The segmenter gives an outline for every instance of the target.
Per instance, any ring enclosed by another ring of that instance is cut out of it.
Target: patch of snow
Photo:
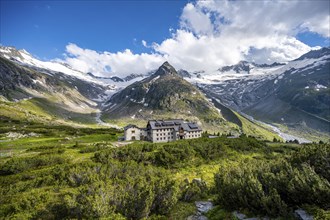
[[[317,89],[327,89],[327,87],[323,85],[319,84],[318,84],[314,87]]]
[[[145,103],[145,98],[143,98],[140,102],[136,102],[141,104]]]
[[[39,84],[43,85],[45,84],[41,81],[36,79],[32,79],[33,83],[35,84],[39,83]]]
[[[135,115],[134,115],[130,117],[133,119],[135,119]]]
[[[151,84],[158,80],[160,77],[161,76],[158,76],[154,78],[149,82]]]

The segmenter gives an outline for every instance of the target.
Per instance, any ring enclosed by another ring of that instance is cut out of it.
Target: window
[[[158,136],[160,134],[157,133],[156,135]]]
[[[159,138],[156,139],[159,140]]]
[[[168,135],[170,135],[170,132],[168,132]]]
[[[135,132],[135,130],[130,131],[132,132],[133,135]]]

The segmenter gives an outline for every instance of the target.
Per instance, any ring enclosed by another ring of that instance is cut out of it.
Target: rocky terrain
[[[113,122],[121,127],[129,122],[139,122],[154,118],[183,118],[214,126],[221,126],[229,130],[238,129],[243,127],[241,120],[233,110],[239,113],[251,123],[258,121],[269,124],[269,130],[275,130],[282,134],[289,132],[291,136],[300,136],[310,140],[316,140],[320,137],[326,138],[330,132],[329,87],[329,71],[330,49],[326,48],[308,53],[295,60],[288,63],[259,64],[242,61],[235,65],[221,67],[213,72],[198,71],[190,72],[181,69],[176,71],[167,61],[157,70],[142,74],[132,73],[123,78],[117,76],[105,77],[100,77],[90,73],[83,73],[73,69],[69,65],[56,61],[40,61],[24,50],[17,50],[12,47],[0,47],[0,93],[2,98],[10,102],[23,100],[40,109],[52,118],[92,124],[96,123],[102,126],[114,126]]]
[[[312,138],[310,134],[315,132],[319,135],[327,136],[330,131],[330,125],[329,118],[330,112],[329,108],[330,98],[329,88],[330,84],[330,48],[324,48],[317,51],[312,51],[304,55],[297,59],[286,64],[258,65],[246,62],[241,62],[237,65],[220,68],[216,73],[207,75],[203,78],[187,78],[190,82],[195,83],[208,95],[218,100],[223,104],[235,110],[246,114],[258,120],[281,127],[285,127],[289,130],[294,130],[298,134]]]

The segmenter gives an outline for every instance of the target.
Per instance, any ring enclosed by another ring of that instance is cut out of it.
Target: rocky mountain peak
[[[17,50],[15,47],[9,46],[0,46],[0,56],[2,56],[6,58],[14,58],[18,57],[22,59],[24,58],[22,56],[21,53],[29,54],[24,50],[25,51],[21,50]]]
[[[103,110],[103,117],[113,120],[123,119],[144,120],[148,120],[158,118],[190,118],[194,120],[208,120],[211,118],[215,120],[222,121],[222,117],[212,104],[211,105],[203,93],[202,93],[193,85],[181,77],[175,69],[166,61],[156,72],[156,73],[145,79],[134,83],[112,96],[105,105],[106,106]]]
[[[173,66],[169,64],[169,61],[168,63],[167,61],[163,63],[156,72],[155,74],[156,76],[169,75],[177,75],[177,72]]]
[[[318,50],[312,50],[309,52],[296,59],[297,62],[297,60],[312,59],[316,59],[326,56],[330,56],[330,47],[325,47],[323,48],[322,48]]]
[[[249,62],[245,61],[241,61],[235,65],[228,66],[224,66],[224,67],[218,69],[218,71],[224,73],[222,72],[227,72],[232,71],[238,73],[245,72],[250,73],[251,67],[252,66]]]

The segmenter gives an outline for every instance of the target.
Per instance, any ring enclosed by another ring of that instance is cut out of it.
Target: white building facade
[[[149,120],[146,128],[139,128],[134,125],[129,125],[125,127],[125,140],[145,140],[150,141],[155,143],[164,142],[168,142],[177,140],[182,139],[189,139],[198,138],[202,136],[202,130],[200,126],[196,123],[190,122],[186,122],[181,119],[175,119],[171,120]]]
[[[146,130],[138,127],[134,125],[129,125],[125,127],[124,132],[124,139],[127,141],[141,140],[145,140],[146,134]]]

